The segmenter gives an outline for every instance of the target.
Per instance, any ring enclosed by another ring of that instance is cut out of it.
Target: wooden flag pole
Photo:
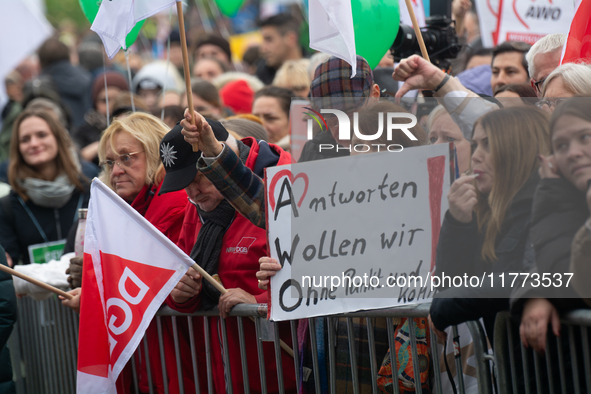
[[[19,272],[4,265],[0,264],[0,270],[12,275],[20,278],[40,287],[63,297],[70,300],[74,298],[74,296],[63,291],[57,288],[26,275]]]
[[[183,10],[181,0],[176,2],[180,35],[181,37],[181,43],[183,62],[184,77],[186,86],[186,93],[188,101],[188,105],[189,109],[192,119],[191,123],[194,125],[196,124],[196,120],[194,114],[193,98],[192,94],[190,74],[188,55],[187,45],[184,22]],[[195,152],[199,151],[198,143],[193,143],[192,145],[194,153]]]
[[[220,293],[225,294],[229,291],[223,287],[223,286],[197,264],[194,264],[192,267],[202,275],[202,277],[212,284]],[[280,344],[281,348],[287,352],[291,357],[294,357],[294,353],[292,349],[282,340],[280,340]],[[254,317],[250,317],[251,320],[254,321]]]
[[[423,58],[430,62],[430,59],[422,36],[422,32],[420,30],[418,22],[415,15],[414,10],[411,4],[411,0],[405,0],[406,4],[415,32]]]

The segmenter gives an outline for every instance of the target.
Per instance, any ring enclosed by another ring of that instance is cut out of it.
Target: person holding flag
[[[211,144],[199,145],[203,152],[194,152],[181,133],[182,125],[177,125],[161,142],[161,156],[167,172],[161,193],[183,189],[188,193],[191,204],[187,208],[178,246],[192,257],[198,265],[228,289],[226,294],[222,294],[208,282],[190,272],[181,279],[167,300],[167,304],[175,310],[186,313],[218,307],[222,319],[227,317],[233,306],[239,303],[267,303],[267,292],[260,289],[255,275],[259,267],[258,258],[268,255],[265,230],[255,226],[245,217],[237,212],[206,177],[204,162],[209,157],[215,157],[224,146],[233,150],[245,165],[261,174],[265,167],[290,163],[291,156],[276,145],[258,141],[251,137],[236,141],[220,123],[203,118],[195,113],[204,129],[209,133]],[[212,355],[213,381],[216,392],[226,392],[228,386],[221,346],[217,346],[217,338],[221,338],[220,324],[227,324],[228,342],[221,345],[228,347],[232,388],[241,393],[247,384],[252,392],[258,393],[262,391],[258,378],[245,383],[241,372],[241,359],[238,340],[238,325],[235,319],[222,320],[213,317],[210,321],[211,338],[204,338],[200,328],[196,328],[196,350],[203,348],[203,341],[211,341]],[[261,374],[258,368],[254,323],[245,319],[244,324],[247,361],[250,373],[254,376]],[[296,392],[293,360],[286,352],[282,352],[283,372],[286,392]],[[275,361],[267,361],[267,389],[270,394],[279,392]],[[279,327],[281,338],[291,346],[290,330],[288,323]],[[263,343],[265,360],[275,360],[273,344]],[[172,148],[176,153],[175,161],[169,161],[165,152]]]

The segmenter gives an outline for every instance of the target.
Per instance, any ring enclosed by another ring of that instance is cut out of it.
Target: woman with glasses
[[[10,264],[28,264],[32,262],[42,263],[47,258],[60,259],[68,232],[77,219],[77,209],[87,207],[89,196],[88,179],[97,174],[91,172],[84,174],[68,132],[59,122],[56,115],[44,110],[30,109],[22,112],[15,122],[10,148],[10,162],[8,172],[8,179],[12,189],[9,195],[0,199],[0,244],[4,247]]]
[[[104,132],[99,143],[98,152],[102,168],[101,179],[151,223],[176,244],[180,233],[188,200],[186,193],[182,190],[159,195],[165,172],[160,156],[160,142],[169,130],[167,126],[153,115],[138,112],[122,119],[117,119]],[[146,334],[148,338],[152,381],[160,393],[164,385],[158,349],[158,336],[155,323],[148,327]],[[130,392],[131,378],[131,368],[126,367],[117,382],[119,392]],[[172,349],[171,323],[169,319],[162,318],[163,340]],[[144,392],[149,392],[145,359],[141,359],[140,388]],[[174,147],[170,147],[167,158],[172,161],[176,160]],[[169,379],[176,380],[176,368],[167,372]],[[172,363],[171,368],[177,364]]]
[[[577,96],[591,97],[591,65],[583,64],[566,63],[557,68],[545,78],[541,89],[542,95],[542,99],[535,104],[541,108],[550,112],[554,111],[557,105],[566,98]]]

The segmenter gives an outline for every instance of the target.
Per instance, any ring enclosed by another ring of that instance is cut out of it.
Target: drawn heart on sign
[[[276,205],[275,196],[275,188],[279,180],[285,176],[288,176],[290,180],[292,185],[294,185],[296,180],[299,178],[303,179],[305,183],[305,187],[301,197],[297,204],[300,208],[308,189],[309,181],[308,177],[306,173],[298,173],[295,177],[290,170],[281,170],[273,177],[269,186],[269,196],[270,200],[271,210],[274,211]]]

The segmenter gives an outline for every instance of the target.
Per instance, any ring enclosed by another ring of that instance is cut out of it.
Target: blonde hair
[[[449,114],[443,105],[437,105],[431,112],[429,115],[426,126],[427,126],[427,132],[430,132],[436,119],[440,116],[444,114]]]
[[[121,119],[117,119],[104,131],[99,143],[98,155],[101,162],[106,159],[106,147],[108,142],[113,151],[118,152],[113,145],[113,138],[117,133],[126,132],[136,139],[142,146],[145,153],[147,167],[145,183],[146,185],[158,184],[163,180],[165,173],[164,167],[161,162],[159,151],[160,143],[162,139],[169,131],[169,127],[158,118],[150,114],[141,112],[137,112]],[[110,177],[103,170],[99,178],[107,184],[111,186],[110,181],[105,181]]]
[[[45,121],[56,140],[58,151],[55,161],[57,166],[58,173],[65,173],[72,184],[78,189],[83,192],[85,191],[84,183],[88,181],[80,171],[80,165],[75,156],[75,151],[73,143],[68,132],[58,120],[56,115],[46,110],[38,108],[32,109],[25,109],[14,122],[9,151],[10,164],[8,170],[8,181],[12,188],[24,201],[28,200],[26,189],[21,186],[19,181],[28,178],[35,178],[42,179],[41,174],[35,169],[26,163],[19,149],[19,129],[23,121],[32,117],[36,117]]]
[[[289,89],[299,92],[305,90],[309,90],[310,84],[311,83],[310,76],[308,72],[308,68],[310,61],[307,59],[300,59],[298,60],[289,60],[283,63],[277,71],[274,79],[272,85]]]
[[[513,199],[539,165],[539,154],[546,155],[550,153],[549,132],[549,114],[535,107],[518,107],[497,110],[487,113],[476,121],[475,128],[479,125],[483,128],[488,138],[492,160],[494,175],[492,189],[488,196],[477,191],[478,201],[475,210],[480,232],[486,224],[486,232],[481,254],[484,259],[490,262],[497,260],[495,249],[495,241],[501,230],[507,211],[511,204]]]

